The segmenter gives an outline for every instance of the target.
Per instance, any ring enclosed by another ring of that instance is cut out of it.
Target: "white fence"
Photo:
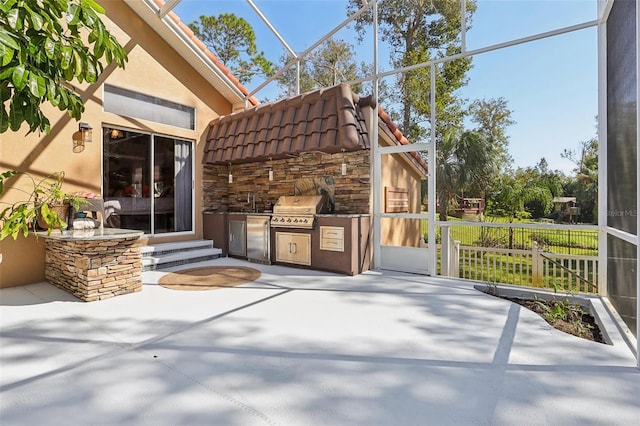
[[[598,256],[559,254],[542,251],[535,242],[531,250],[508,249],[481,247],[460,246],[459,242],[453,241],[448,232],[443,232],[441,254],[441,275],[450,276],[493,283],[509,284],[553,289],[561,291],[592,293],[597,293],[598,273]]]

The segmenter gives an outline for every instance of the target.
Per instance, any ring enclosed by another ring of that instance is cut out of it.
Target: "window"
[[[195,109],[191,107],[183,105],[170,101],[147,95],[110,85],[104,84],[104,98],[103,105],[104,111],[113,113],[122,116],[133,117],[192,130],[195,130]]]
[[[193,142],[164,136],[106,127],[103,129],[104,139],[104,160],[103,189],[105,204],[105,226],[119,228],[140,230],[150,234],[193,231]]]

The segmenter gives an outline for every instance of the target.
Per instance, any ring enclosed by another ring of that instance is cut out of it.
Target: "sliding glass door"
[[[104,138],[104,159],[103,188],[105,204],[105,226],[119,228],[140,230],[148,234],[160,234],[174,232],[193,232],[193,142],[164,136],[136,132],[108,127],[103,130]]]

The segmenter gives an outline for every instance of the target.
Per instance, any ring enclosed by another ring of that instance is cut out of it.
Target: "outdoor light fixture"
[[[274,176],[273,170],[270,164],[268,172],[268,180],[273,182]],[[272,157],[269,158],[269,159],[271,163]]]
[[[80,122],[79,124],[78,131],[72,135],[73,147],[73,152],[78,153],[83,151],[85,147],[85,142],[92,142],[92,129],[90,125],[86,123]]]
[[[233,176],[231,170],[231,163],[229,163],[229,169],[228,178],[228,182],[229,184],[233,183]]]
[[[92,128],[89,124],[81,122],[79,124],[79,131],[81,134],[82,142],[85,143],[92,142]]]

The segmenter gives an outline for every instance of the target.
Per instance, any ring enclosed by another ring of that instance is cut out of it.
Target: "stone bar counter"
[[[40,232],[36,235],[45,239],[45,277],[53,285],[70,293],[84,301],[95,301],[142,290],[140,238],[143,232],[123,229],[99,228],[101,229],[54,231],[49,235],[45,232]]]

